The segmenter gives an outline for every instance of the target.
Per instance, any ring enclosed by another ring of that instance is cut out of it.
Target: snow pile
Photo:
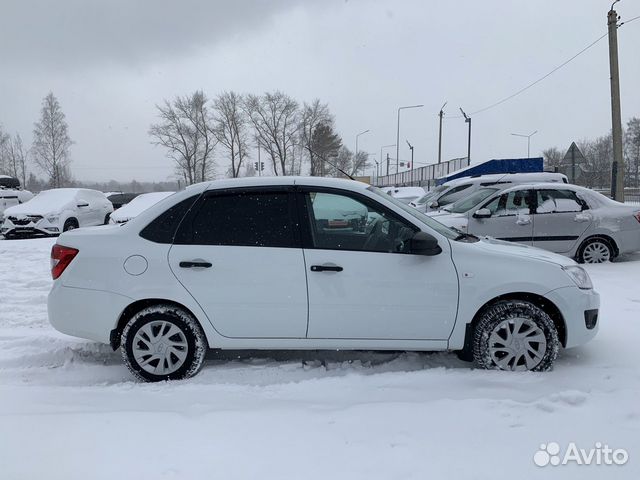
[[[153,192],[139,195],[132,200],[131,201],[112,213],[110,217],[112,223],[124,223],[139,215],[140,213],[159,202],[161,200],[175,193],[176,192]]]
[[[480,479],[512,478],[569,479],[637,478],[640,473],[640,378],[637,353],[640,340],[640,255],[616,263],[586,266],[602,296],[601,331],[592,343],[577,349],[561,351],[554,371],[547,373],[513,373],[475,370],[452,354],[345,352],[211,352],[200,375],[187,381],[157,384],[135,383],[118,354],[106,346],[67,337],[54,331],[46,322],[46,294],[51,284],[48,258],[53,239],[0,241],[0,456],[1,479],[94,480],[121,478],[193,479],[221,477],[236,479],[418,479],[431,478]],[[535,466],[533,458],[543,442],[589,449],[599,442],[629,451],[629,462],[623,466]]]

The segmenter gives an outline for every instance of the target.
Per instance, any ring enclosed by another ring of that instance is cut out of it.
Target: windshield
[[[377,187],[369,187],[368,190],[390,201],[404,211],[408,213],[440,234],[450,239],[454,240],[459,238],[460,234],[448,227],[438,222],[434,219],[420,212],[416,209],[403,203],[397,199],[385,193]]]
[[[427,203],[430,199],[434,198],[437,194],[443,192],[447,187],[443,185],[440,185],[434,189],[429,192],[425,195],[421,197],[416,201],[414,203],[421,205]]]
[[[447,211],[453,213],[463,213],[467,212],[483,201],[494,193],[499,190],[496,188],[484,188],[479,190],[467,197],[461,199],[444,208]]]

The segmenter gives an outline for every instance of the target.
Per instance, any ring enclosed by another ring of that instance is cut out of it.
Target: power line
[[[536,85],[550,76],[554,73],[559,70],[590,49],[608,35],[608,33],[607,32],[589,44],[577,53],[567,60],[553,69],[549,72],[521,89],[510,95],[488,106],[475,111],[468,114],[471,116],[479,114],[496,107],[510,100]],[[640,15],[622,22],[618,26],[618,28],[634,21],[640,19]],[[448,119],[454,119],[463,118],[462,114],[453,116],[445,117]]]

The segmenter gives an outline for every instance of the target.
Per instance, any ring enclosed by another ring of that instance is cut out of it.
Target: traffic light
[[[258,164],[258,162],[254,162],[254,166],[255,170],[258,170],[259,169]]]
[[[264,171],[264,162],[260,162],[260,170],[263,171]]]

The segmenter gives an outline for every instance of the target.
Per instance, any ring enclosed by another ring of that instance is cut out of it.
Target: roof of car
[[[204,185],[206,189],[211,189],[234,188],[248,186],[301,185],[330,187],[347,189],[352,190],[363,190],[369,187],[368,184],[358,181],[338,178],[334,178],[303,176],[274,176],[272,177],[247,177],[228,179],[220,179],[191,186],[190,188],[195,188]]]

